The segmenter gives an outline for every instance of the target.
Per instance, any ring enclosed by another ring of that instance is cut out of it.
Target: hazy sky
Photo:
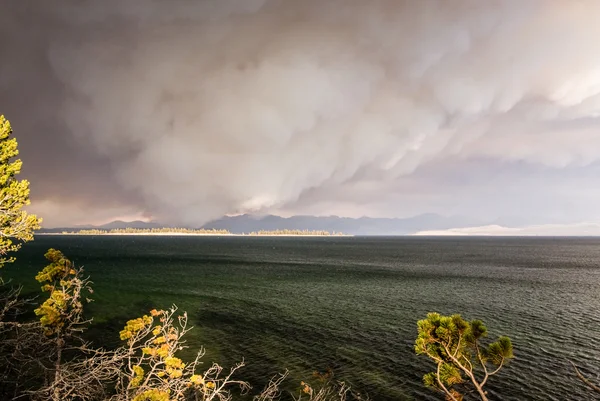
[[[409,216],[425,212],[466,216],[505,225],[582,223],[600,219],[600,0],[567,0],[409,0],[178,0],[26,1],[0,0],[0,113],[12,121],[24,163],[23,176],[32,181],[32,210],[44,217],[46,226],[146,217],[172,223],[199,224],[227,213],[311,214],[357,216]]]

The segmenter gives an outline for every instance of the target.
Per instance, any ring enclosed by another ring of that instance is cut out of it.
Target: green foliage
[[[49,297],[33,312],[40,317],[40,322],[47,336],[59,334],[67,327],[72,328],[76,325],[81,323],[80,319],[83,311],[82,296],[82,289],[92,293],[88,280],[82,278],[82,269],[77,267],[58,250],[50,249],[44,256],[51,263],[36,275],[36,280],[43,285],[41,290],[50,293]]]
[[[35,277],[38,282],[43,283],[47,282],[54,285],[57,281],[66,279],[71,275],[75,273],[72,262],[65,257],[62,252],[54,249],[49,249],[45,255],[45,258],[51,263],[44,268]],[[45,291],[48,289],[44,288],[42,289]]]
[[[418,355],[425,355],[434,361],[437,366],[436,371],[426,374],[423,379],[425,385],[446,394],[447,400],[461,400],[463,396],[457,387],[467,383],[471,384],[479,394],[482,400],[487,400],[483,387],[486,383],[488,378],[498,372],[513,356],[513,348],[509,337],[501,337],[496,341],[486,346],[480,345],[480,340],[487,336],[487,329],[481,320],[466,321],[460,315],[444,316],[437,313],[429,313],[426,319],[417,322],[418,336],[415,343],[415,350]],[[489,371],[489,365],[495,370]]]
[[[132,401],[170,401],[170,396],[169,392],[153,389],[152,390],[148,390],[134,397]]]
[[[40,227],[41,220],[21,209],[30,204],[29,195],[29,182],[25,180],[18,180],[14,177],[19,174],[22,166],[21,160],[12,160],[18,155],[17,142],[15,138],[10,138],[12,131],[9,121],[0,115],[0,267],[14,261],[14,257],[6,256],[10,253],[16,251],[21,247],[22,243],[33,239],[33,232]]]
[[[119,400],[182,400],[186,399],[207,400],[228,400],[231,396],[229,388],[232,384],[239,386],[244,390],[250,389],[246,382],[232,380],[231,376],[243,363],[233,368],[229,374],[222,375],[222,368],[218,365],[214,364],[202,373],[197,371],[203,353],[202,349],[191,363],[186,363],[177,355],[184,347],[185,340],[182,339],[191,328],[187,327],[187,314],[176,315],[176,306],[168,310],[151,310],[149,314],[128,321],[119,336],[126,344],[116,352],[122,354],[120,372],[116,387]]]

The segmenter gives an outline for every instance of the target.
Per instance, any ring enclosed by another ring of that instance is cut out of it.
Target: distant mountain
[[[436,230],[466,227],[482,223],[463,217],[446,217],[435,214],[424,214],[413,217],[407,218],[372,218],[368,217],[354,218],[331,216],[294,216],[287,218],[272,215],[262,216],[244,215],[224,217],[204,225],[203,228],[225,229],[233,233],[248,233],[254,231],[284,229],[309,230],[324,230],[332,232],[341,232],[345,234],[362,235],[403,235],[410,234],[425,230]]]
[[[70,232],[75,231],[90,229],[99,229],[106,230],[128,228],[133,228],[144,229],[165,227],[165,225],[156,222],[152,222],[134,221],[128,222],[118,220],[102,225],[78,225],[70,227],[44,228],[41,229],[37,232],[44,233],[54,233],[66,231]]]
[[[118,220],[94,228],[96,228],[109,230],[113,229],[132,228],[141,229],[160,228],[165,226],[156,222],[150,222],[138,221],[126,222]]]
[[[421,231],[454,229],[486,224],[487,223],[459,216],[447,217],[435,214],[423,214],[408,218],[372,218],[368,217],[354,218],[331,216],[294,216],[287,218],[272,215],[260,216],[248,215],[226,216],[208,223],[199,228],[212,229],[224,229],[234,233],[249,233],[255,231],[265,230],[269,231],[282,229],[301,230],[323,230],[354,235],[403,235],[416,233]],[[103,229],[107,230],[119,228],[138,228],[143,229],[165,227],[170,226],[154,222],[132,221],[134,222],[115,221],[101,226],[85,225],[74,227],[43,229],[39,232],[52,232],[75,231],[83,229]]]

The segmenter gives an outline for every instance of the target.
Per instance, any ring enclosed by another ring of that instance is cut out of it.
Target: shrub
[[[460,315],[444,316],[437,313],[429,313],[426,319],[417,322],[418,336],[415,343],[415,350],[418,355],[425,355],[436,363],[436,370],[425,375],[423,379],[425,385],[445,394],[448,400],[457,401],[462,400],[464,396],[460,389],[467,385],[472,385],[482,400],[488,400],[484,387],[489,377],[497,373],[513,356],[512,344],[509,338],[504,336],[486,346],[480,343],[481,339],[487,336],[487,329],[481,320],[466,321]]]

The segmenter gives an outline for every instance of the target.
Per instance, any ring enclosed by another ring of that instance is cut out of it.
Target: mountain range
[[[226,216],[208,223],[200,227],[187,227],[189,228],[224,229],[236,234],[246,233],[263,230],[269,231],[282,229],[299,230],[323,230],[353,235],[406,235],[429,230],[442,230],[469,227],[483,224],[483,222],[461,216],[446,217],[436,214],[424,214],[407,218],[375,218],[369,217],[353,218],[333,216],[293,216],[287,218],[273,215],[259,216],[245,214],[234,216]],[[122,228],[132,228],[145,229],[167,227],[172,226],[154,222],[132,221],[130,222],[114,221],[100,226],[88,225],[81,225],[72,227],[48,228],[39,230],[43,233],[70,231],[76,231],[84,229],[102,229],[106,230]]]

